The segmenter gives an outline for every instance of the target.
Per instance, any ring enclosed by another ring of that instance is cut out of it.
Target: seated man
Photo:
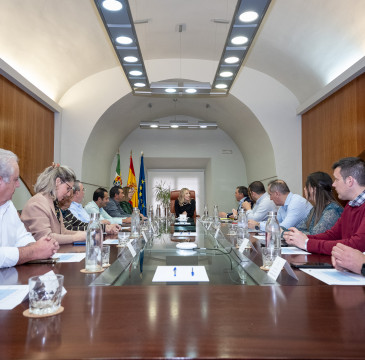
[[[123,200],[124,196],[123,190],[118,186],[113,186],[110,190],[109,195],[110,193],[110,198],[108,203],[106,204],[105,209],[105,210],[110,216],[115,217],[121,217],[123,218],[131,216],[121,208],[120,202]]]
[[[27,262],[32,260],[49,258],[58,251],[59,246],[57,241],[47,237],[43,237],[36,241],[30,233],[26,231],[24,225],[21,221],[14,205],[11,200],[16,188],[20,187],[19,180],[19,176],[18,157],[13,153],[6,150],[0,149],[0,248],[0,268],[9,267]]]
[[[91,220],[89,215],[83,207],[82,204],[84,197],[85,193],[85,189],[82,183],[78,180],[77,179],[74,183],[74,188],[71,205],[70,205],[69,209],[72,214],[79,220],[83,222],[87,223]]]
[[[290,227],[296,226],[301,221],[306,218],[312,207],[310,203],[300,195],[291,193],[286,183],[282,180],[274,180],[269,183],[268,187],[268,191],[270,198],[276,206],[280,206],[277,215],[277,217],[280,227],[285,230]],[[248,227],[252,229],[255,228],[258,230],[265,231],[266,222],[264,221],[259,222],[252,220],[248,220]]]
[[[104,209],[109,201],[109,195],[106,189],[102,188],[95,189],[93,196],[93,201],[89,202],[85,207],[85,209],[89,214],[94,213],[100,213],[100,220],[108,220],[111,224],[115,224],[130,223],[131,221],[131,217],[124,218],[120,217],[113,217],[108,214]]]
[[[268,212],[273,211],[277,211],[277,208],[273,201],[270,198],[269,194],[265,190],[264,184],[260,181],[254,181],[249,185],[248,190],[250,198],[255,202],[253,209],[251,203],[247,201],[243,202],[242,206],[246,211],[246,213],[248,220],[253,220],[257,222],[264,221],[268,217]]]
[[[365,251],[365,162],[358,158],[354,157],[342,158],[332,166],[334,172],[333,174],[335,179],[332,185],[338,194],[338,198],[342,200],[350,200],[346,205],[341,216],[332,228],[322,233],[315,235],[306,235],[296,229],[291,228],[284,236],[287,243],[308,251],[312,253],[331,254],[333,248],[338,242],[361,251]]]
[[[60,201],[59,202],[59,206],[62,213],[63,221],[65,228],[69,230],[78,231],[86,231],[90,222],[83,222],[78,219],[73,215],[69,209],[71,202],[72,197],[67,197]],[[104,220],[100,222],[103,223],[107,222],[105,228],[105,232],[108,234],[117,234],[120,229],[120,225],[116,224],[110,224],[108,220]]]
[[[365,276],[365,254],[360,251],[347,246],[339,243],[332,248],[332,264],[336,269],[341,271],[348,270],[358,274]]]
[[[235,191],[235,195],[236,201],[238,201],[239,202],[237,210],[233,208],[231,213],[221,212],[219,213],[219,217],[224,218],[237,218],[237,215],[242,206],[243,202],[247,201],[251,203],[252,205],[252,200],[250,199],[248,195],[248,191],[247,187],[243,186],[238,186]]]

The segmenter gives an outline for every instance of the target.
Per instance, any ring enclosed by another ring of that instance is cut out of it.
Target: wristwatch
[[[255,230],[259,230],[260,229],[259,225],[256,225],[255,228]]]
[[[365,275],[365,262],[362,266],[361,271],[361,273],[364,277]]]

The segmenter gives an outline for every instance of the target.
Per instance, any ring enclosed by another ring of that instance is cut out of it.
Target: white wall
[[[218,204],[222,210],[231,209],[236,205],[233,194],[235,189],[238,185],[247,185],[247,180],[245,162],[240,151],[230,137],[220,129],[203,131],[185,130],[149,130],[137,128],[129,135],[121,145],[119,150],[121,155],[121,168],[123,185],[127,183],[130,157],[130,151],[133,150],[133,160],[137,183],[139,178],[140,160],[140,155],[142,151],[144,152],[145,164],[148,157],[159,158],[207,158],[208,165],[205,170],[205,179],[207,188],[206,199],[211,212],[214,204]],[[115,174],[116,162],[116,156],[110,168],[110,177],[112,180]],[[222,149],[232,149],[232,154],[222,154]],[[227,192],[233,196],[226,196]]]

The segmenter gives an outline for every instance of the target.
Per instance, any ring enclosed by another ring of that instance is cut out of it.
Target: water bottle
[[[87,228],[86,247],[85,270],[92,272],[96,272],[102,270],[102,253],[103,237],[103,233],[99,218],[100,214],[98,213],[92,213],[90,216],[90,221]]]
[[[131,236],[135,237],[139,237],[140,233],[140,213],[138,208],[134,206],[131,219]]]
[[[148,211],[147,215],[150,223],[151,222],[153,221],[153,205],[150,205]]]
[[[248,222],[246,213],[243,208],[239,210],[238,219],[238,227],[243,229],[247,229],[248,225]]]
[[[220,221],[218,209],[218,205],[214,205],[213,212],[213,218],[214,224],[216,227],[220,225]]]
[[[266,223],[265,232],[265,240],[266,244],[265,244],[267,248],[273,248],[275,251],[276,256],[280,256],[281,254],[281,235],[280,226],[277,219],[277,213],[272,211],[268,213],[268,218]]]
[[[202,221],[207,220],[208,220],[209,215],[208,212],[208,207],[206,203],[204,206],[204,209]]]
[[[161,210],[160,205],[157,205],[156,210],[156,217],[158,220],[161,216]]]

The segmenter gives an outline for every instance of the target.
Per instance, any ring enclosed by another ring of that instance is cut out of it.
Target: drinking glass
[[[102,250],[102,267],[107,267],[111,264],[109,264],[110,254],[110,246],[106,245],[103,245]]]
[[[64,276],[59,274],[51,274],[47,275],[30,277],[28,282],[29,286],[29,311],[31,314],[42,315],[55,313],[59,308],[61,304],[62,291],[63,287]]]

